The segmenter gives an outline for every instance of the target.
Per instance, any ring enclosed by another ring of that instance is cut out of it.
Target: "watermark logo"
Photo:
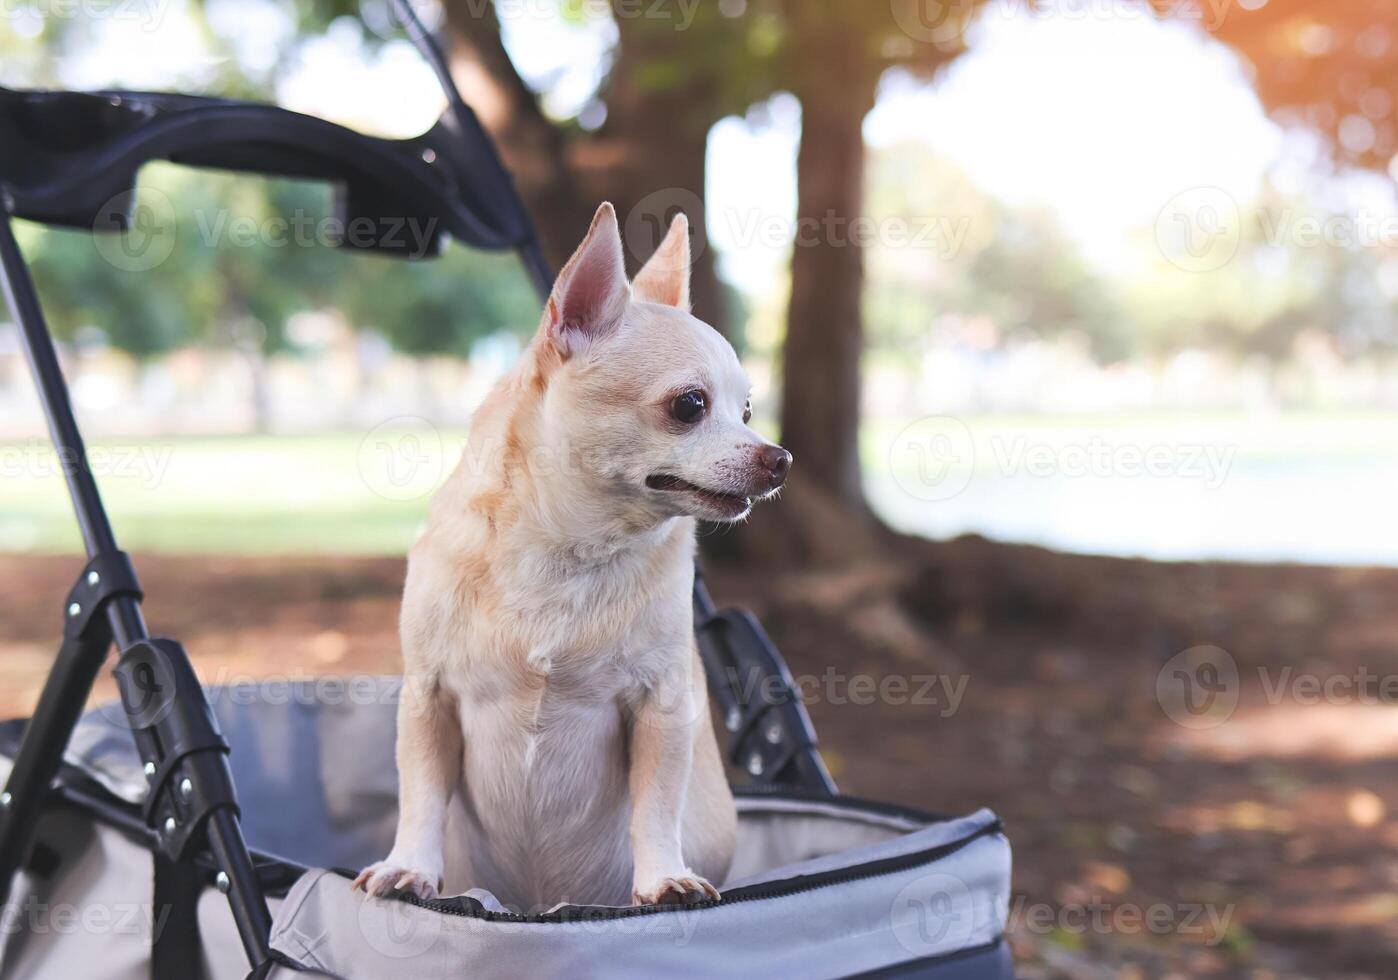
[[[929,416],[915,420],[897,433],[888,448],[888,462],[892,476],[899,488],[912,497],[927,502],[946,501],[958,495],[970,484],[975,467],[976,455],[975,440],[970,428],[954,416]]]
[[[42,30],[44,21],[75,20],[94,21],[101,20],[134,23],[145,33],[160,29],[170,5],[169,0],[0,0],[0,12],[20,36],[27,39],[37,36]]]
[[[1215,271],[1224,267],[1234,258],[1240,246],[1242,234],[1242,217],[1236,200],[1223,189],[1205,186],[1184,191],[1167,202],[1156,219],[1154,230],[1157,247],[1168,262],[1185,271],[1199,273]]]
[[[167,904],[156,908],[147,903],[131,902],[106,903],[86,902],[80,905],[65,902],[49,903],[30,893],[22,902],[8,903],[0,907],[0,938],[22,934],[61,936],[85,935],[92,936],[146,937],[152,940],[159,938],[168,922],[173,907]]]
[[[975,903],[969,886],[956,875],[935,872],[919,877],[902,888],[895,897],[891,911],[892,931],[899,944],[913,956],[924,957],[963,948],[971,942],[975,929]]]
[[[151,728],[165,721],[173,709],[178,692],[177,671],[160,642],[147,640],[124,652],[115,673],[119,695],[117,700],[103,703],[98,709],[100,716],[113,727],[124,730],[142,730]],[[74,618],[83,615],[82,599],[75,599],[67,609],[68,616]]]
[[[440,913],[416,907],[405,902],[365,897],[358,905],[357,926],[368,945],[383,956],[395,959],[411,959],[421,956],[432,948],[441,937],[445,917]]]
[[[1240,678],[1236,660],[1225,650],[1217,646],[1203,645],[1187,649],[1170,658],[1157,674],[1155,687],[1157,701],[1168,718],[1180,726],[1191,729],[1209,729],[1224,724],[1236,710],[1240,692]]]
[[[460,0],[458,7],[463,16],[479,20],[491,13],[492,3],[494,16],[502,23],[517,21],[557,21],[565,18],[571,22],[613,19],[619,21],[645,21],[670,25],[676,33],[686,31],[692,26],[702,0],[562,0]],[[722,1],[719,9],[727,16],[735,15],[723,10]]]
[[[1148,937],[1179,936],[1209,947],[1217,946],[1226,939],[1236,906],[1185,902],[1173,904],[1158,902],[1147,906],[1095,897],[1083,902],[1074,902],[1056,906],[1018,896],[1010,906],[1006,931],[1014,935],[1059,936],[1105,935]]]
[[[993,457],[1000,475],[1007,477],[1022,473],[1034,478],[1124,478],[1187,479],[1200,482],[1207,490],[1216,490],[1225,483],[1236,455],[1236,446],[1190,443],[1164,444],[1113,443],[1096,435],[1086,440],[1063,443],[1035,442],[1020,436],[1013,438],[998,437],[990,440]]]
[[[1027,18],[1063,21],[1136,21],[1144,19],[1177,20],[1201,25],[1212,31],[1221,26],[1233,6],[1257,6],[1266,0],[1157,0],[1153,3],[1123,3],[1117,0],[926,0],[890,0],[891,11],[898,26],[912,41],[947,46],[962,40],[973,21],[993,18],[999,22]]]
[[[888,468],[897,486],[911,497],[928,503],[949,500],[967,489],[980,462],[1003,478],[1026,477],[1034,479],[1160,479],[1197,481],[1211,492],[1225,484],[1237,453],[1237,446],[1206,443],[1161,443],[1113,442],[1098,435],[1064,441],[1035,439],[1028,434],[1007,432],[977,433],[965,422],[953,416],[928,416],[909,423],[894,436],[887,449]]]
[[[444,445],[439,431],[428,420],[415,416],[400,416],[381,423],[369,432],[360,443],[357,460],[360,477],[372,492],[389,501],[406,502],[421,499],[434,491],[440,482],[444,469]]]
[[[143,188],[122,193],[105,203],[94,223],[94,242],[99,255],[113,267],[126,272],[147,272],[163,264],[173,253],[178,241],[178,220],[171,198],[155,188]]]
[[[662,188],[646,195],[630,209],[626,217],[623,230],[624,241],[637,261],[646,261],[662,243],[676,215],[682,213],[689,219],[690,255],[691,265],[707,248],[704,203],[698,195],[686,188]]]
[[[400,17],[392,0],[361,0],[359,7],[362,23],[374,34],[384,40],[395,40],[403,36],[417,41],[419,33],[419,25],[430,36],[441,28],[445,18],[445,7],[434,0],[407,0],[418,22]]]
[[[347,220],[339,216],[316,215],[301,209],[261,219],[245,215],[234,215],[228,208],[213,212],[202,210],[194,212],[195,228],[202,246],[214,249],[222,244],[239,249],[262,247],[274,249],[348,247],[363,250],[383,250],[396,252],[414,260],[423,258],[433,251],[437,241],[439,219],[383,215],[371,217],[361,215]]]
[[[10,478],[27,477],[42,479],[68,475],[85,470],[98,478],[138,481],[141,490],[154,490],[163,483],[175,453],[174,446],[157,444],[97,445],[89,447],[85,455],[67,449],[57,450],[36,438],[24,442],[0,447],[0,477]]]
[[[1348,250],[1371,249],[1391,250],[1398,246],[1398,214],[1379,213],[1363,208],[1344,214],[1317,215],[1298,212],[1295,207],[1278,209],[1260,209],[1256,214],[1264,240],[1270,247],[1310,249],[1324,248]]]
[[[976,0],[891,0],[891,10],[895,21],[901,30],[913,40],[927,44],[946,45],[962,38],[971,22],[977,6]]]

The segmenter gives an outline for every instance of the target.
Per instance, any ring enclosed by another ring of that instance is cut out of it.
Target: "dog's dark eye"
[[[746,424],[750,422],[753,413],[751,401],[750,397],[746,402],[743,412],[742,419],[743,423]]]
[[[694,424],[702,418],[707,408],[705,393],[696,389],[683,392],[674,398],[670,407],[671,414],[677,420],[686,424]]]

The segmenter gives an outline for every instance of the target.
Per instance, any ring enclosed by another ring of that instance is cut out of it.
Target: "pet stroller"
[[[18,325],[90,557],[62,604],[62,643],[32,718],[0,726],[0,976],[14,980],[67,976],[173,979],[321,975],[346,978],[511,976],[1008,977],[1012,971],[1005,941],[1011,854],[997,818],[987,810],[953,819],[838,796],[787,668],[754,619],[742,611],[716,611],[698,574],[693,592],[697,635],[716,706],[729,734],[728,759],[751,778],[736,791],[740,816],[739,848],[722,899],[684,907],[561,907],[543,914],[517,916],[482,891],[424,902],[410,895],[371,901],[351,891],[349,873],[387,852],[395,823],[394,719],[398,682],[390,678],[202,689],[179,642],[150,635],[141,612],[142,587],[103,510],[36,293],[12,229],[13,218],[108,233],[123,232],[132,219],[138,170],[150,160],[333,184],[340,227],[373,228],[342,245],[407,257],[400,230],[405,219],[431,229],[434,252],[453,238],[483,250],[517,250],[542,294],[552,281],[523,207],[485,132],[451,83],[441,51],[404,1],[395,8],[447,93],[448,109],[438,124],[419,139],[386,141],[271,106],[169,94],[0,91],[0,262],[9,309]],[[120,702],[82,716],[91,685],[114,644]]]

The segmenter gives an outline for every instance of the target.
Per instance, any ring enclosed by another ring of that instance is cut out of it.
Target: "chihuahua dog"
[[[677,215],[657,253],[628,285],[615,210],[603,203],[585,239],[558,277],[535,337],[515,370],[492,391],[473,420],[463,461],[433,500],[425,530],[410,554],[401,619],[405,680],[398,718],[399,820],[391,854],[361,873],[354,884],[374,896],[401,889],[423,897],[479,886],[516,910],[535,911],[562,903],[589,905],[688,903],[716,897],[735,848],[736,816],[709,714],[704,672],[694,642],[692,604],[696,519],[735,522],[783,485],[792,456],[750,430],[749,382],[727,340],[689,313],[689,239],[685,216]]]

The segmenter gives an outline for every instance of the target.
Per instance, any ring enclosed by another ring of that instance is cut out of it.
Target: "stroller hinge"
[[[199,843],[212,813],[223,808],[237,812],[236,798],[226,760],[229,750],[182,646],[171,639],[153,638],[136,643],[122,653],[114,672],[127,720],[144,763],[148,789],[142,816],[154,832],[160,849],[172,862],[187,858],[192,844]]]
[[[64,605],[64,636],[70,638],[86,636],[94,629],[109,630],[107,619],[107,607],[115,598],[124,597],[140,601],[144,596],[129,555],[121,551],[99,553],[89,561],[68,595]]]

